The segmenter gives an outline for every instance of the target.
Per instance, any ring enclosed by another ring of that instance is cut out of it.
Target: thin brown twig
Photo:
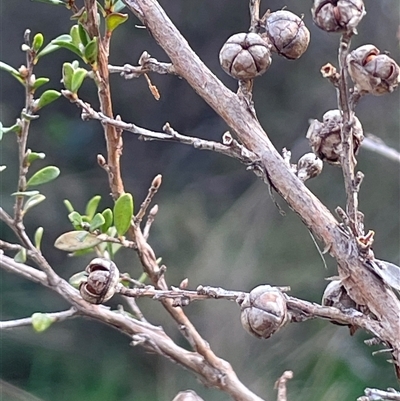
[[[127,123],[123,121],[107,117],[100,112],[95,111],[89,104],[79,99],[74,98],[70,96],[68,91],[62,91],[63,95],[83,110],[82,115],[83,120],[93,119],[99,121],[104,125],[111,125],[119,129],[139,135],[142,140],[149,141],[155,140],[176,142],[192,146],[196,149],[201,150],[214,151],[236,159],[249,166],[259,162],[258,156],[254,153],[250,151],[236,140],[231,137],[231,141],[222,144],[218,142],[206,140],[197,137],[193,137],[181,134],[176,131],[167,123],[163,126],[164,132],[156,132],[138,126],[132,123]],[[259,176],[261,171],[254,170]]]
[[[258,33],[259,26],[260,10],[260,4],[261,0],[250,0],[249,2],[250,18],[251,22],[250,23],[250,27],[249,32]]]
[[[286,385],[287,381],[293,378],[293,372],[291,371],[285,371],[282,375],[275,383],[274,388],[278,390],[277,397],[277,401],[287,401],[287,390]]]
[[[21,132],[17,135],[19,164],[18,185],[18,192],[25,192],[27,181],[26,176],[28,172],[28,165],[26,161],[26,149],[30,125],[33,113],[33,101],[32,78],[34,65],[33,61],[34,55],[30,49],[26,51],[26,66],[22,66],[24,78],[25,94],[25,104],[22,115],[21,124]],[[17,195],[15,200],[14,209],[14,218],[16,226],[20,230],[24,230],[22,221],[23,217],[23,212],[22,210],[25,197]],[[30,30],[27,29],[24,34],[24,41],[26,46],[30,47]]]
[[[350,227],[354,235],[357,236],[364,234],[359,231],[357,220],[358,220],[357,212],[358,210],[358,192],[355,188],[354,184],[355,176],[355,166],[353,138],[354,109],[351,108],[349,97],[348,82],[348,74],[346,66],[346,58],[348,54],[353,32],[346,32],[341,35],[338,60],[339,58],[340,78],[338,89],[338,106],[342,113],[342,128],[341,132],[342,150],[340,158],[344,179],[346,194],[346,212],[350,220]]]
[[[153,198],[157,192],[161,185],[162,181],[162,177],[159,173],[153,180],[150,187],[148,191],[148,193],[145,199],[142,203],[139,210],[134,219],[134,224],[140,224],[145,215],[148,208]]]
[[[100,33],[97,4],[96,0],[85,0],[84,3],[87,14],[86,25],[87,30],[91,38],[98,37],[98,55],[96,68],[93,66],[94,78],[98,88],[98,95],[100,103],[100,108],[102,113],[109,118],[113,118],[113,112],[111,94],[109,82],[108,57],[109,57],[109,43],[110,37],[105,34],[103,38]],[[124,192],[124,188],[120,168],[120,160],[123,145],[122,136],[115,126],[108,124],[104,126],[104,132],[106,140],[107,152],[107,164],[109,171],[108,175],[110,187],[114,201]]]

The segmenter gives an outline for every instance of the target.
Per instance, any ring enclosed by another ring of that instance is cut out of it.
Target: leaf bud
[[[363,0],[315,0],[312,9],[312,16],[315,24],[324,31],[331,32],[343,32],[348,31],[356,33],[356,28],[366,13]]]
[[[322,160],[334,165],[340,165],[340,155],[342,151],[341,131],[343,124],[341,113],[337,108],[326,112],[323,116],[323,121],[313,120],[309,127],[306,136],[314,153]],[[357,117],[354,116],[354,121],[352,129],[353,141],[353,154],[356,155],[363,139],[363,129],[361,124]]]
[[[349,73],[358,91],[375,95],[381,95],[393,92],[398,86],[400,77],[399,74],[400,69],[397,63],[391,58],[385,54],[380,54],[380,52],[374,45],[364,45],[352,51],[348,56],[346,60]]]
[[[252,79],[264,73],[269,67],[271,63],[270,50],[268,45],[257,33],[239,33],[230,37],[223,46],[219,54],[220,63],[225,72],[237,79]]]
[[[317,176],[321,173],[323,168],[323,164],[322,160],[318,158],[315,154],[310,152],[302,156],[299,160],[297,164],[297,175],[299,179],[303,182],[309,179]]]
[[[271,13],[267,18],[265,27],[268,40],[272,46],[272,50],[276,52],[280,55],[288,59],[297,59],[306,51],[310,40],[310,34],[302,19],[293,13],[286,10],[282,10]]]
[[[82,298],[91,303],[96,304],[100,304],[110,299],[115,294],[120,276],[119,271],[115,263],[110,260],[103,258],[94,258],[85,269],[85,271],[88,275],[87,279],[80,285],[79,290]]]
[[[286,303],[284,296],[281,291],[268,285],[263,285],[255,288],[248,294],[237,300],[241,308],[241,321],[242,325],[248,332],[257,337],[267,339],[285,325],[288,321],[288,315]]]

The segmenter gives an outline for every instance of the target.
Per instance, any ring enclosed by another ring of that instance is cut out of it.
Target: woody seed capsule
[[[282,10],[271,13],[267,18],[265,27],[268,40],[272,45],[272,50],[275,51],[282,56],[288,59],[297,59],[305,52],[308,46],[310,38],[310,34],[303,21],[303,20],[291,12],[285,10]]]
[[[343,125],[341,113],[338,109],[327,111],[323,116],[323,121],[313,120],[307,132],[306,136],[314,153],[322,160],[334,165],[340,165],[340,156],[342,151],[341,134],[342,127]],[[357,117],[354,117],[354,122],[352,131],[353,137],[353,154],[356,155],[363,139],[363,129],[361,124]]]
[[[263,285],[255,288],[241,300],[239,301],[241,309],[241,322],[243,327],[251,334],[260,338],[268,338],[286,324],[288,320],[288,316],[285,298],[281,291],[268,285]]]
[[[364,45],[352,51],[348,56],[346,60],[349,73],[358,91],[375,95],[381,95],[393,92],[398,86],[400,77],[399,74],[400,69],[396,62],[391,58],[384,54],[380,54],[380,52],[374,45]]]
[[[314,153],[307,153],[300,158],[297,164],[297,172],[296,174],[300,180],[304,182],[309,179],[317,176],[321,173],[323,168],[323,164],[322,160],[317,157]]]
[[[252,79],[264,73],[269,67],[271,63],[270,51],[267,44],[258,34],[252,33],[239,33],[230,37],[223,46],[220,52],[219,57],[220,63],[225,72],[237,79]]]
[[[318,27],[328,32],[336,32],[351,31],[355,32],[357,26],[366,13],[363,0],[315,0],[312,10],[312,16],[315,23]]]

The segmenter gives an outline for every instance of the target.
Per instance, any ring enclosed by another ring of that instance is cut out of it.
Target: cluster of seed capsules
[[[298,59],[307,49],[310,38],[310,34],[302,19],[288,10],[281,10],[274,12],[270,12],[260,22],[257,33],[238,33],[232,36],[226,41],[221,50],[219,56],[220,63],[225,72],[239,80],[249,80],[261,75],[267,71],[271,64],[274,53],[291,60]],[[345,67],[354,85],[352,92],[361,95],[370,94],[378,96],[393,92],[399,84],[399,67],[395,61],[386,54],[382,54],[373,44],[365,44],[347,54]],[[313,152],[303,156],[295,166],[290,166],[302,181],[316,176],[322,171],[323,161],[335,165],[340,165],[340,157],[342,150],[341,132],[343,127],[342,112],[338,109],[327,111],[323,116],[322,121],[313,120],[306,134]],[[324,31],[355,34],[356,28],[366,13],[363,0],[315,0],[311,11],[314,23]],[[363,139],[363,127],[355,115],[352,124],[353,154],[356,155]]]

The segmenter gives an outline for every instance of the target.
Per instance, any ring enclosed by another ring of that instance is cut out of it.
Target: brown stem
[[[94,0],[85,0],[85,6],[87,13],[87,18],[86,27],[91,38],[98,37],[98,54],[97,65],[93,66],[93,70],[98,89],[98,94],[100,102],[100,108],[102,113],[108,117],[113,118],[113,112],[111,94],[109,82],[108,57],[109,57],[109,44],[110,38],[107,34],[102,38],[99,30],[97,14],[97,2]],[[107,152],[107,159],[109,183],[112,195],[115,201],[124,192],[124,188],[120,168],[120,160],[123,144],[121,132],[111,125],[104,125],[104,131],[106,140]]]
[[[353,132],[354,112],[350,106],[348,86],[347,80],[348,76],[346,65],[346,58],[348,54],[352,36],[352,32],[347,32],[342,35],[339,50],[339,58],[340,78],[338,88],[338,102],[339,108],[342,112],[342,121],[343,121],[341,133],[342,150],[340,159],[344,178],[346,197],[346,212],[349,217],[350,228],[355,236],[359,236],[363,234],[359,229],[358,222],[358,194],[355,188],[354,182],[355,176],[355,165],[353,137]]]
[[[352,298],[360,305],[367,305],[379,320],[385,332],[383,340],[393,348],[393,356],[396,364],[400,364],[400,333],[398,329],[400,302],[391,290],[387,289],[381,280],[368,270],[354,240],[346,238],[341,231],[337,221],[328,210],[300,181],[288,168],[259,123],[235,94],[225,87],[197,56],[165,13],[156,0],[123,0],[128,7],[145,25],[155,39],[160,44],[171,60],[177,73],[186,80],[201,97],[219,114],[238,136],[242,143],[251,151],[259,156],[272,185],[314,234],[324,242],[331,255],[338,261],[340,276],[345,279],[343,283]]]

